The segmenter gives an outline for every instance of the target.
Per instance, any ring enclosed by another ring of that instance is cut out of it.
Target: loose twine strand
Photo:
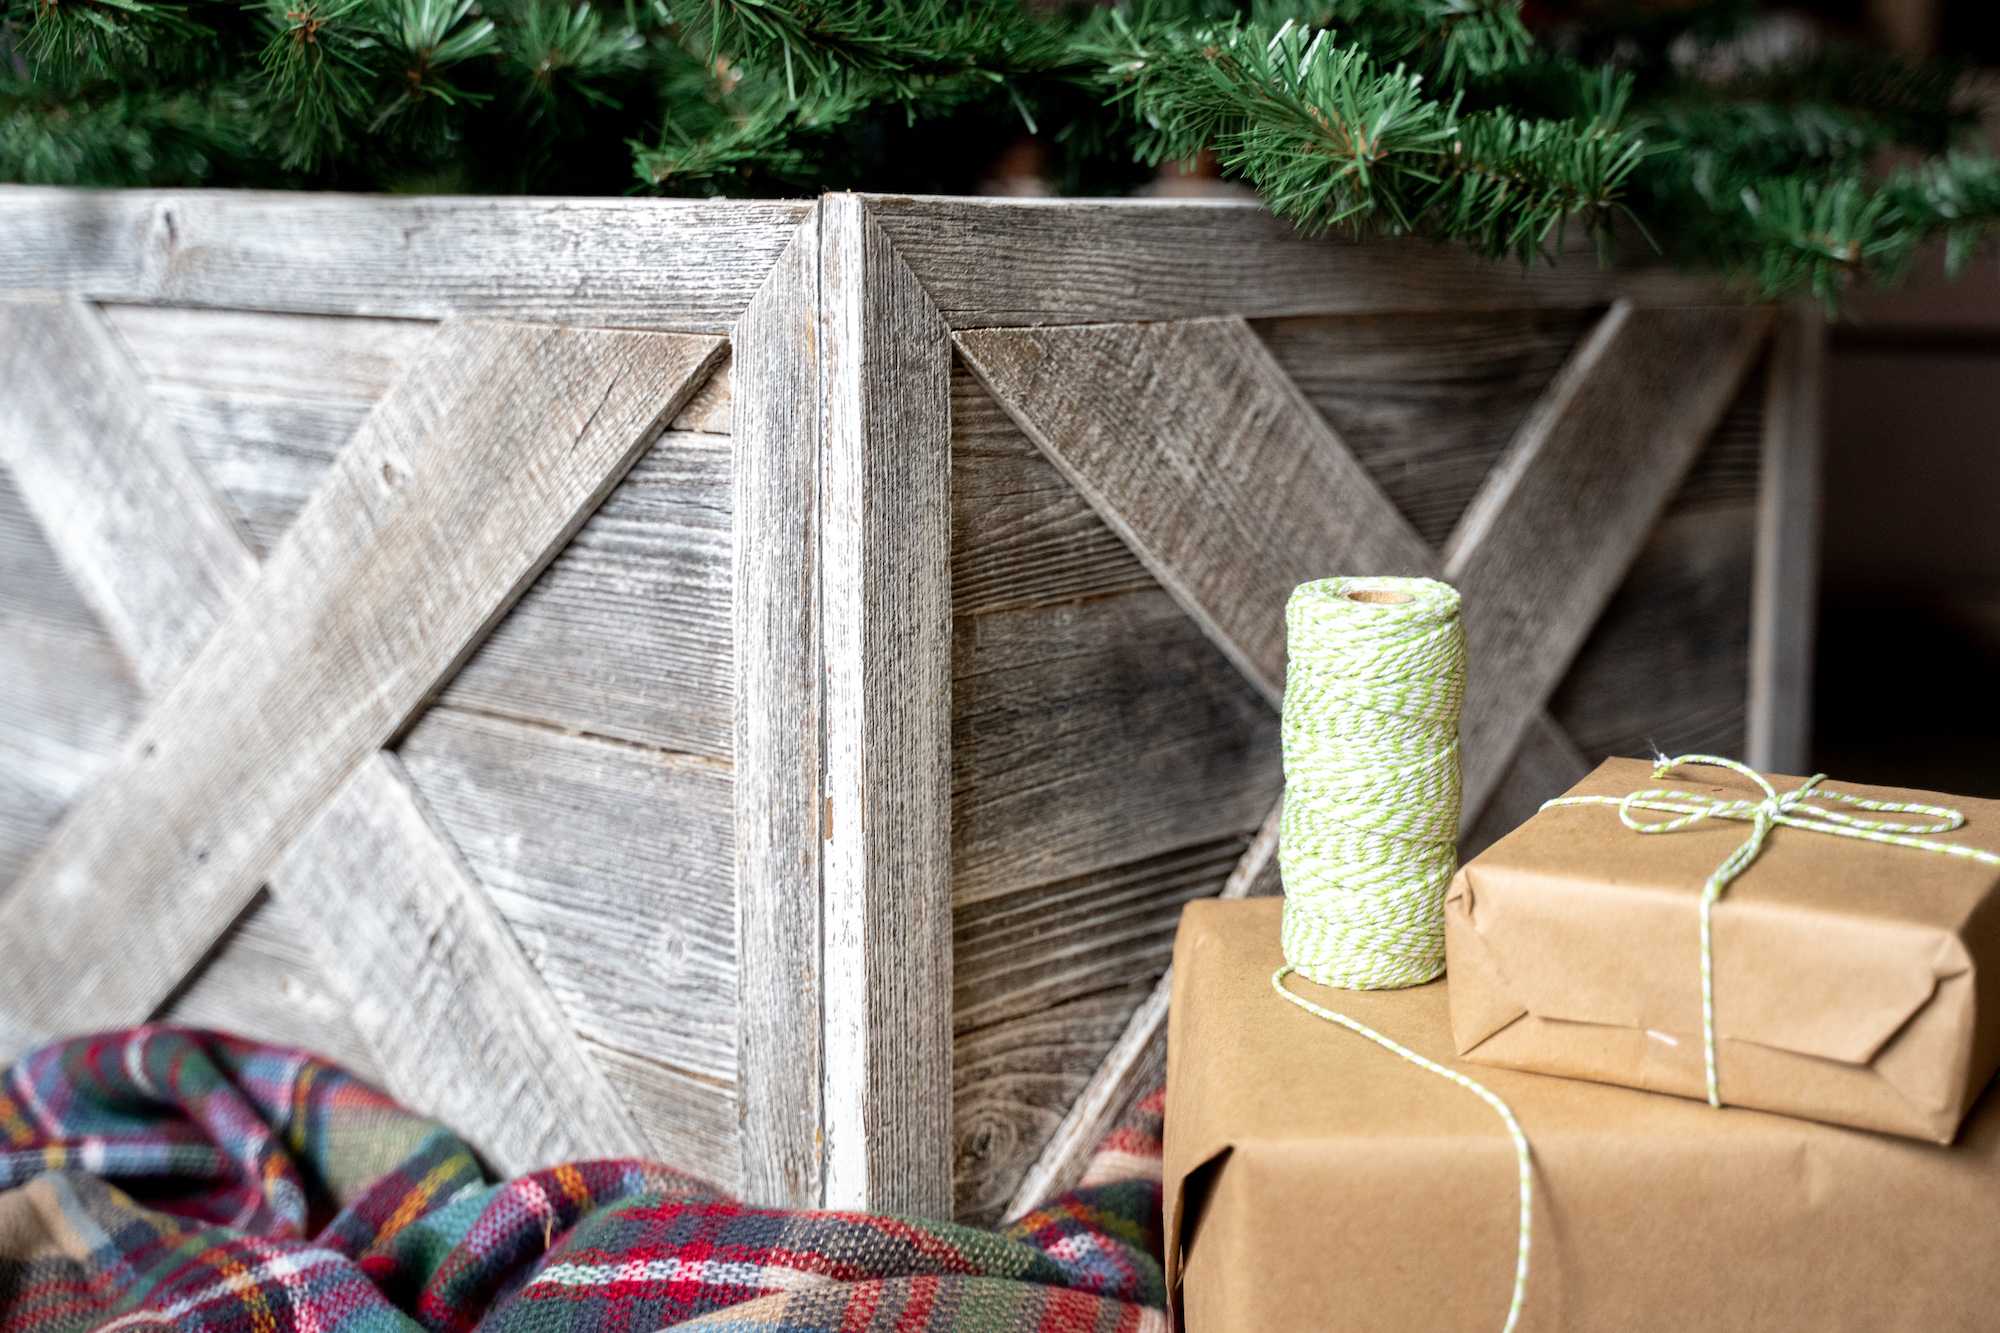
[[[1763,793],[1763,799],[1719,799],[1679,790],[1660,788],[1635,791],[1622,797],[1600,796],[1561,797],[1544,803],[1541,809],[1569,806],[1602,805],[1615,807],[1625,826],[1644,835],[1676,832],[1710,818],[1749,822],[1750,834],[1713,872],[1704,885],[1699,907],[1701,1005],[1707,1098],[1710,1106],[1720,1108],[1714,1013],[1712,922],[1714,907],[1728,885],[1750,867],[1762,850],[1777,825],[1971,860],[2000,867],[2000,855],[1969,845],[1926,841],[1924,836],[1958,829],[1966,823],[1963,813],[1950,807],[1872,800],[1822,787],[1826,774],[1816,774],[1796,789],[1780,794],[1764,776],[1734,759],[1698,754],[1659,759],[1652,776],[1660,780],[1682,766],[1710,766],[1728,769],[1752,781]],[[1917,824],[1858,818],[1809,803],[1815,797],[1871,812],[1926,815],[1933,823]],[[1633,817],[1634,809],[1669,814],[1676,818],[1647,822]]]
[[[1516,1151],[1519,1183],[1519,1237],[1514,1285],[1503,1333],[1516,1330],[1526,1295],[1532,1227],[1532,1163],[1528,1141],[1510,1107],[1483,1085],[1285,987],[1285,977],[1295,971],[1320,985],[1363,990],[1411,987],[1437,978],[1444,966],[1443,897],[1454,870],[1461,795],[1457,727],[1464,692],[1465,646],[1456,590],[1426,578],[1335,578],[1299,585],[1287,604],[1288,658],[1281,728],[1286,785],[1278,853],[1285,894],[1280,938],[1286,963],[1271,977],[1278,994],[1311,1014],[1347,1029],[1478,1096],[1502,1118]]]

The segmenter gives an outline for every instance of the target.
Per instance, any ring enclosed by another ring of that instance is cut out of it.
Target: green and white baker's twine
[[[1616,807],[1621,823],[1641,834],[1672,833],[1710,818],[1749,822],[1750,834],[1713,872],[1704,885],[1699,905],[1701,1007],[1707,1096],[1711,1106],[1720,1108],[1714,1017],[1712,927],[1713,909],[1727,886],[1756,860],[1773,829],[1780,825],[1818,833],[1863,840],[2000,866],[2000,855],[1976,847],[1925,840],[1924,835],[1952,831],[1965,825],[1963,813],[1948,807],[1862,798],[1823,787],[1826,775],[1814,775],[1796,789],[1780,794],[1764,776],[1738,761],[1709,755],[1689,755],[1660,759],[1652,775],[1659,780],[1681,766],[1704,765],[1726,768],[1747,778],[1763,791],[1763,799],[1719,799],[1673,789],[1645,789],[1621,797],[1599,796],[1562,797],[1545,803],[1543,809],[1566,806],[1601,805]],[[1871,812],[1923,815],[1936,822],[1914,824],[1858,818],[1809,803],[1812,797]],[[1675,818],[1650,822],[1634,818],[1632,810],[1670,814]]]
[[[1532,1166],[1528,1141],[1510,1108],[1486,1087],[1362,1024],[1295,994],[1283,982],[1293,970],[1322,985],[1353,989],[1386,989],[1418,985],[1438,977],[1444,965],[1443,896],[1453,872],[1461,790],[1457,729],[1464,688],[1465,648],[1456,590],[1426,578],[1334,578],[1300,585],[1287,605],[1288,651],[1282,725],[1286,786],[1278,849],[1285,896],[1280,938],[1286,963],[1271,978],[1277,993],[1308,1012],[1347,1029],[1476,1094],[1501,1116],[1517,1152],[1520,1212],[1516,1273],[1503,1333],[1516,1329],[1526,1295],[1532,1220]]]

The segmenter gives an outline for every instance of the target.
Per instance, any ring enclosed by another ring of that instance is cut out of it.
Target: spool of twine
[[[1320,1018],[1346,1028],[1482,1098],[1502,1119],[1516,1149],[1520,1205],[1516,1279],[1503,1333],[1516,1329],[1526,1294],[1532,1221],[1532,1166],[1527,1139],[1507,1104],[1476,1080],[1415,1052],[1364,1024],[1311,1001],[1284,985],[1293,970],[1322,985],[1355,990],[1417,986],[1441,975],[1444,964],[1443,898],[1454,871],[1461,790],[1457,728],[1464,692],[1466,653],[1457,592],[1446,584],[1421,578],[1333,578],[1299,585],[1287,603],[1288,655],[1282,724],[1285,793],[1278,852],[1285,894],[1280,939],[1286,964],[1271,979],[1280,996]]]

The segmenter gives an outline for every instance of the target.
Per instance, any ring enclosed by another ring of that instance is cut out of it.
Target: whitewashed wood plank
[[[225,1031],[255,1040],[305,1050],[332,1061],[378,1087],[389,1087],[374,1047],[356,1028],[350,999],[328,984],[317,923],[300,909],[295,895],[277,897],[261,892],[221,938],[211,956],[158,1011],[158,1021]],[[372,870],[359,882],[371,893],[379,887],[378,873]],[[465,1070],[444,1074],[440,1068],[433,1078],[461,1078]],[[341,885],[342,899],[353,893],[356,884]],[[420,1045],[405,1033],[398,1036],[405,1046]],[[417,1096],[429,1096],[429,1088],[412,1088]],[[483,1129],[483,1120],[464,1122]]]
[[[328,971],[354,1023],[380,1058],[388,1090],[412,1108],[462,1130],[491,1165],[509,1177],[581,1157],[645,1154],[650,1145],[599,1069],[579,1046],[566,1016],[449,842],[425,818],[394,758],[379,752],[365,758],[278,867],[285,901],[310,937],[337,942],[344,964]]]
[[[1751,646],[1747,757],[1752,765],[1766,771],[1803,772],[1809,770],[1813,645],[1819,557],[1823,385],[1827,336],[1825,319],[1815,308],[1788,310],[1777,324],[1766,396]]]
[[[373,404],[369,401],[322,398],[287,398],[156,383],[149,392],[157,411],[179,431],[185,454],[224,501],[254,553],[261,556],[272,550],[326,475],[340,451],[354,435]]]
[[[1021,1177],[1003,1215],[1015,1217],[1046,1199],[1074,1187],[1082,1177],[1091,1153],[1117,1120],[1141,1096],[1164,1081],[1166,1024],[1172,981],[1171,966],[1162,967],[1158,981],[1130,1017],[1122,1032],[1049,1136],[1039,1156]],[[1275,804],[1216,896],[1231,899],[1277,892],[1278,832],[1281,804]]]
[[[10,885],[78,792],[109,762],[138,713],[139,691],[124,658],[76,592],[4,469],[0,469],[0,894]]]
[[[1429,565],[1430,551],[1278,367],[1268,350],[1240,319],[961,332],[957,342],[975,374],[1250,680],[1275,704],[1282,697],[1285,601],[1296,584],[1342,569],[1411,574]]]
[[[62,292],[116,302],[427,319],[470,316],[723,333],[752,296],[812,205],[802,202],[480,198],[205,191],[88,191],[0,186],[0,233],[11,241],[0,253],[0,292]]]
[[[57,554],[72,580],[131,661],[142,685],[155,691],[172,679],[205,641],[253,577],[256,563],[229,515],[199,476],[148,401],[143,384],[96,313],[76,302],[6,302],[0,313],[0,459],[45,533],[58,535]]]
[[[937,1216],[951,1213],[951,857],[950,340],[938,312],[855,196],[832,196],[822,205],[820,262],[822,419],[821,474],[821,575],[826,787],[822,893],[825,972],[827,1203]]]
[[[1460,730],[1469,826],[1510,764],[1531,721],[1568,666],[1731,400],[1763,341],[1769,312],[1741,307],[1638,309],[1620,302],[1584,341],[1461,522],[1443,554],[1445,576],[1463,595],[1471,670]]]
[[[1173,600],[1157,590],[958,619],[954,655],[953,787],[954,898],[961,911],[978,902],[1254,830],[1282,785],[1277,716]]]
[[[1427,544],[1440,546],[1553,376],[1599,315],[1595,309],[1522,309],[1498,311],[1385,312],[1372,314],[1259,321],[1254,327],[1286,374]]]
[[[735,693],[732,644],[733,460],[727,436],[669,431],[648,449],[444,689],[443,702],[552,723],[565,728],[725,759],[731,757]]]
[[[734,1083],[710,1080],[627,1051],[581,1038],[580,1044],[620,1094],[653,1149],[646,1154],[706,1180],[725,1193],[740,1196],[742,1167],[738,1090]]]
[[[679,407],[720,350],[717,339],[466,324],[441,331],[432,358],[381,405],[261,573],[140,727],[115,770],[78,802],[7,900],[8,950],[18,979],[6,1005],[27,1021],[68,1029],[131,1022],[151,1011],[193,967],[253,894],[270,863],[359,761],[403,725]]]
[[[102,308],[106,319],[148,383],[234,394],[372,403],[426,354],[437,327],[430,321],[335,317],[233,309],[217,310],[111,304]]]
[[[820,391],[817,340],[819,229],[817,214],[804,225],[744,314],[732,335],[736,697],[734,720],[736,854],[739,946],[738,1036],[743,1192],[751,1203],[771,1206],[818,1206],[823,1198],[823,1045],[820,857],[823,810],[819,581],[819,485]]]
[[[1416,239],[1304,237],[1256,203],[918,198],[866,195],[866,205],[953,328],[1198,318],[1590,306],[1623,294],[1657,302],[1715,301],[1720,286],[1652,264],[1608,271],[1582,246],[1553,266],[1483,261],[1462,248]]]
[[[396,750],[431,817],[457,847],[579,1034],[711,1079],[733,1081],[736,1071],[736,939],[731,843],[732,779],[726,763],[481,715],[442,705],[427,710]]]

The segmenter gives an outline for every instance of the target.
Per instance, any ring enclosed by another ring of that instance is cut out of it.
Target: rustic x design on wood
[[[1685,277],[1565,262],[1525,275],[1434,246],[1301,240],[1253,207],[828,198],[809,204],[428,200],[2,190],[0,220],[23,243],[0,263],[0,615],[0,712],[32,746],[0,805],[0,930],[14,978],[0,999],[9,1044],[79,1027],[195,1017],[325,1044],[465,1131],[505,1170],[607,1152],[653,1154],[770,1203],[863,1205],[986,1219],[1072,1181],[1095,1131],[1158,1070],[1171,921],[1189,896],[1272,891],[1283,600],[1293,583],[1340,569],[1442,574],[1465,589],[1474,668],[1464,733],[1474,842],[1642,726],[1697,727],[1780,769],[1797,747],[1803,534],[1773,517],[1811,494],[1812,323],[1736,305]],[[1743,627],[1734,643],[1635,706],[1626,665],[1670,634],[1658,616]],[[49,665],[96,635],[130,664],[66,681]]]

